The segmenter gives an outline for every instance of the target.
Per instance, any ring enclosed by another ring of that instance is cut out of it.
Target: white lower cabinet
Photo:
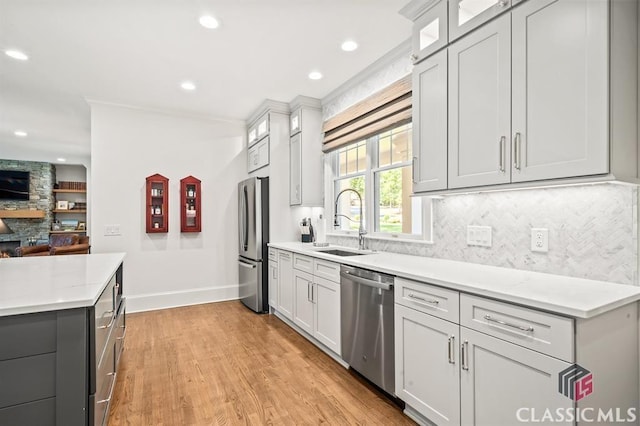
[[[315,308],[314,325],[315,323],[314,337],[334,352],[339,355],[341,354],[341,307],[340,284],[314,275],[314,293],[313,293]]]
[[[568,409],[573,408],[573,401],[558,391],[558,373],[569,367],[570,363],[522,347],[460,326],[461,352],[465,357],[461,360],[460,391],[460,420],[462,425],[513,425],[521,423],[524,419],[531,421],[533,416],[539,420],[548,409],[555,415],[559,410],[564,413],[569,413]],[[574,421],[560,421],[557,416],[552,424],[572,425]]]
[[[457,301],[457,292],[398,278],[396,290],[395,318],[396,395],[406,403],[409,414],[416,414],[437,425],[508,425],[519,424],[521,420],[544,415],[545,410],[565,410],[573,407],[573,401],[558,392],[558,374],[571,365],[571,358],[565,361],[505,340],[502,335],[528,345],[540,335],[549,338],[542,329],[554,328],[554,339],[573,341],[573,324],[571,320],[542,312],[464,294],[460,295],[460,314],[454,319],[449,313],[435,310],[430,314],[403,294],[441,302],[432,295],[443,294],[446,300]],[[490,315],[482,311],[483,323],[473,319],[482,306],[492,309]],[[485,333],[466,328],[467,323],[476,327],[487,326]],[[543,350],[550,351],[561,345],[557,343]],[[564,422],[555,420],[554,424],[574,424],[570,421]],[[520,324],[535,324],[531,329]],[[566,325],[561,320],[566,320],[571,323]],[[419,286],[424,288],[419,294]],[[465,320],[460,326],[460,318]]]
[[[278,271],[279,275],[278,280],[278,292],[277,311],[279,312],[287,318],[293,321],[294,295],[293,268],[293,264],[292,253],[280,250],[278,254]]]
[[[313,276],[308,273],[294,269],[293,274],[294,287],[295,291],[294,316],[293,320],[295,324],[308,333],[312,335],[314,334],[314,304],[313,295],[314,289]]]
[[[314,338],[313,343],[320,343],[334,353],[339,356],[341,352],[341,337],[340,302],[341,304],[339,277],[340,264],[280,250],[279,263],[278,290],[279,290],[277,311],[281,313],[309,336]]]
[[[406,403],[425,417],[439,425],[460,425],[460,368],[457,354],[459,329],[458,325],[401,305],[395,304],[395,333],[396,395]]]
[[[278,259],[278,250],[273,248],[269,248],[268,253],[268,290],[269,306],[274,309],[277,309],[278,303]]]

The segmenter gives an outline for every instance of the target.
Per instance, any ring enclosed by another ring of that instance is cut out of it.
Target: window
[[[391,236],[407,238],[423,238],[423,199],[419,197],[411,197],[412,183],[411,123],[403,124],[363,140],[349,144],[329,154],[334,173],[333,185],[334,191],[334,202],[340,193],[336,207],[338,226],[336,230],[347,232],[357,231],[360,225],[361,213],[363,225],[368,232],[380,236]],[[362,197],[362,208],[358,196],[355,191]]]

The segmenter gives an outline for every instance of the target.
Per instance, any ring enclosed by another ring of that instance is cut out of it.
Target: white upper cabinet
[[[510,15],[505,15],[461,39],[449,47],[449,113],[448,162],[449,188],[454,188],[505,183],[510,182],[510,163],[509,146],[511,106],[511,46]]]
[[[493,18],[505,12],[512,6],[513,0],[449,0],[449,39],[452,41]]]
[[[419,62],[446,45],[448,41],[447,20],[448,13],[446,0],[440,0],[423,14],[414,22],[412,40],[413,52],[412,59],[415,64]]]
[[[512,178],[514,182],[599,174],[606,174],[609,170],[608,118],[608,2],[599,0],[542,0],[525,2],[512,11],[512,86],[513,102],[512,119],[514,146],[514,168]]]
[[[413,192],[420,192],[443,189],[447,189],[447,162],[442,160],[447,158],[447,50],[445,49],[430,57],[414,67],[413,74],[413,135],[412,146],[414,155],[413,164]]]
[[[269,134],[269,113],[267,112],[258,118],[253,124],[249,126],[247,136],[248,146],[251,146],[255,143],[259,141]]]
[[[319,100],[311,98],[299,96],[291,104],[292,113],[290,117],[290,140],[289,153],[290,157],[289,174],[289,189],[290,205],[311,206],[322,206],[324,202],[322,136],[322,114]]]
[[[298,110],[293,111],[290,117],[290,135],[292,136],[298,133],[302,130],[301,113],[301,108],[296,109]]]

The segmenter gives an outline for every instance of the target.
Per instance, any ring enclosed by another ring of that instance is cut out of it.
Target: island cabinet
[[[110,279],[94,305],[69,309],[62,309],[45,312],[0,316],[0,421],[0,425],[50,425],[81,426],[106,425],[109,407],[117,376],[117,369],[124,343],[126,326],[125,317],[125,301],[123,297],[122,263]]]
[[[593,408],[596,414],[600,408],[605,412],[620,406],[624,413],[629,409],[638,410],[638,312],[636,303],[632,303],[587,319],[568,317],[396,277],[395,300],[395,333],[396,395],[406,403],[406,413],[419,422],[440,425],[487,425],[518,424],[524,419],[540,418],[548,410],[554,418],[554,424],[576,424],[569,416],[575,408]]]
[[[638,183],[637,92],[637,27],[638,1],[578,0],[553,0],[525,1],[505,0],[471,1],[449,0],[449,42],[442,48],[415,51],[417,62],[413,72],[414,172],[414,193],[462,191],[466,188],[503,186],[522,187],[535,185],[618,180]],[[415,17],[416,26],[414,38],[419,41],[422,19],[433,22],[437,5],[419,17]]]

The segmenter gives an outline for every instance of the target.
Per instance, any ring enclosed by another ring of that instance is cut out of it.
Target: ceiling
[[[397,13],[409,0],[55,0],[0,0],[0,100],[0,157],[55,162],[59,156],[71,162],[83,162],[90,154],[90,112],[86,98],[141,107],[216,118],[245,120],[267,98],[288,102],[298,95],[322,98],[410,37],[412,23]],[[211,31],[199,25],[198,17],[209,13],[221,21],[220,27]],[[28,61],[15,61],[3,53],[6,49],[18,49],[30,56]],[[354,52],[343,52],[339,45],[346,39],[356,40],[360,47]],[[198,87],[188,93],[179,87],[183,80],[192,80]],[[311,80],[306,76],[315,69],[325,76],[320,80]],[[18,128],[29,133],[22,139],[13,134]]]

